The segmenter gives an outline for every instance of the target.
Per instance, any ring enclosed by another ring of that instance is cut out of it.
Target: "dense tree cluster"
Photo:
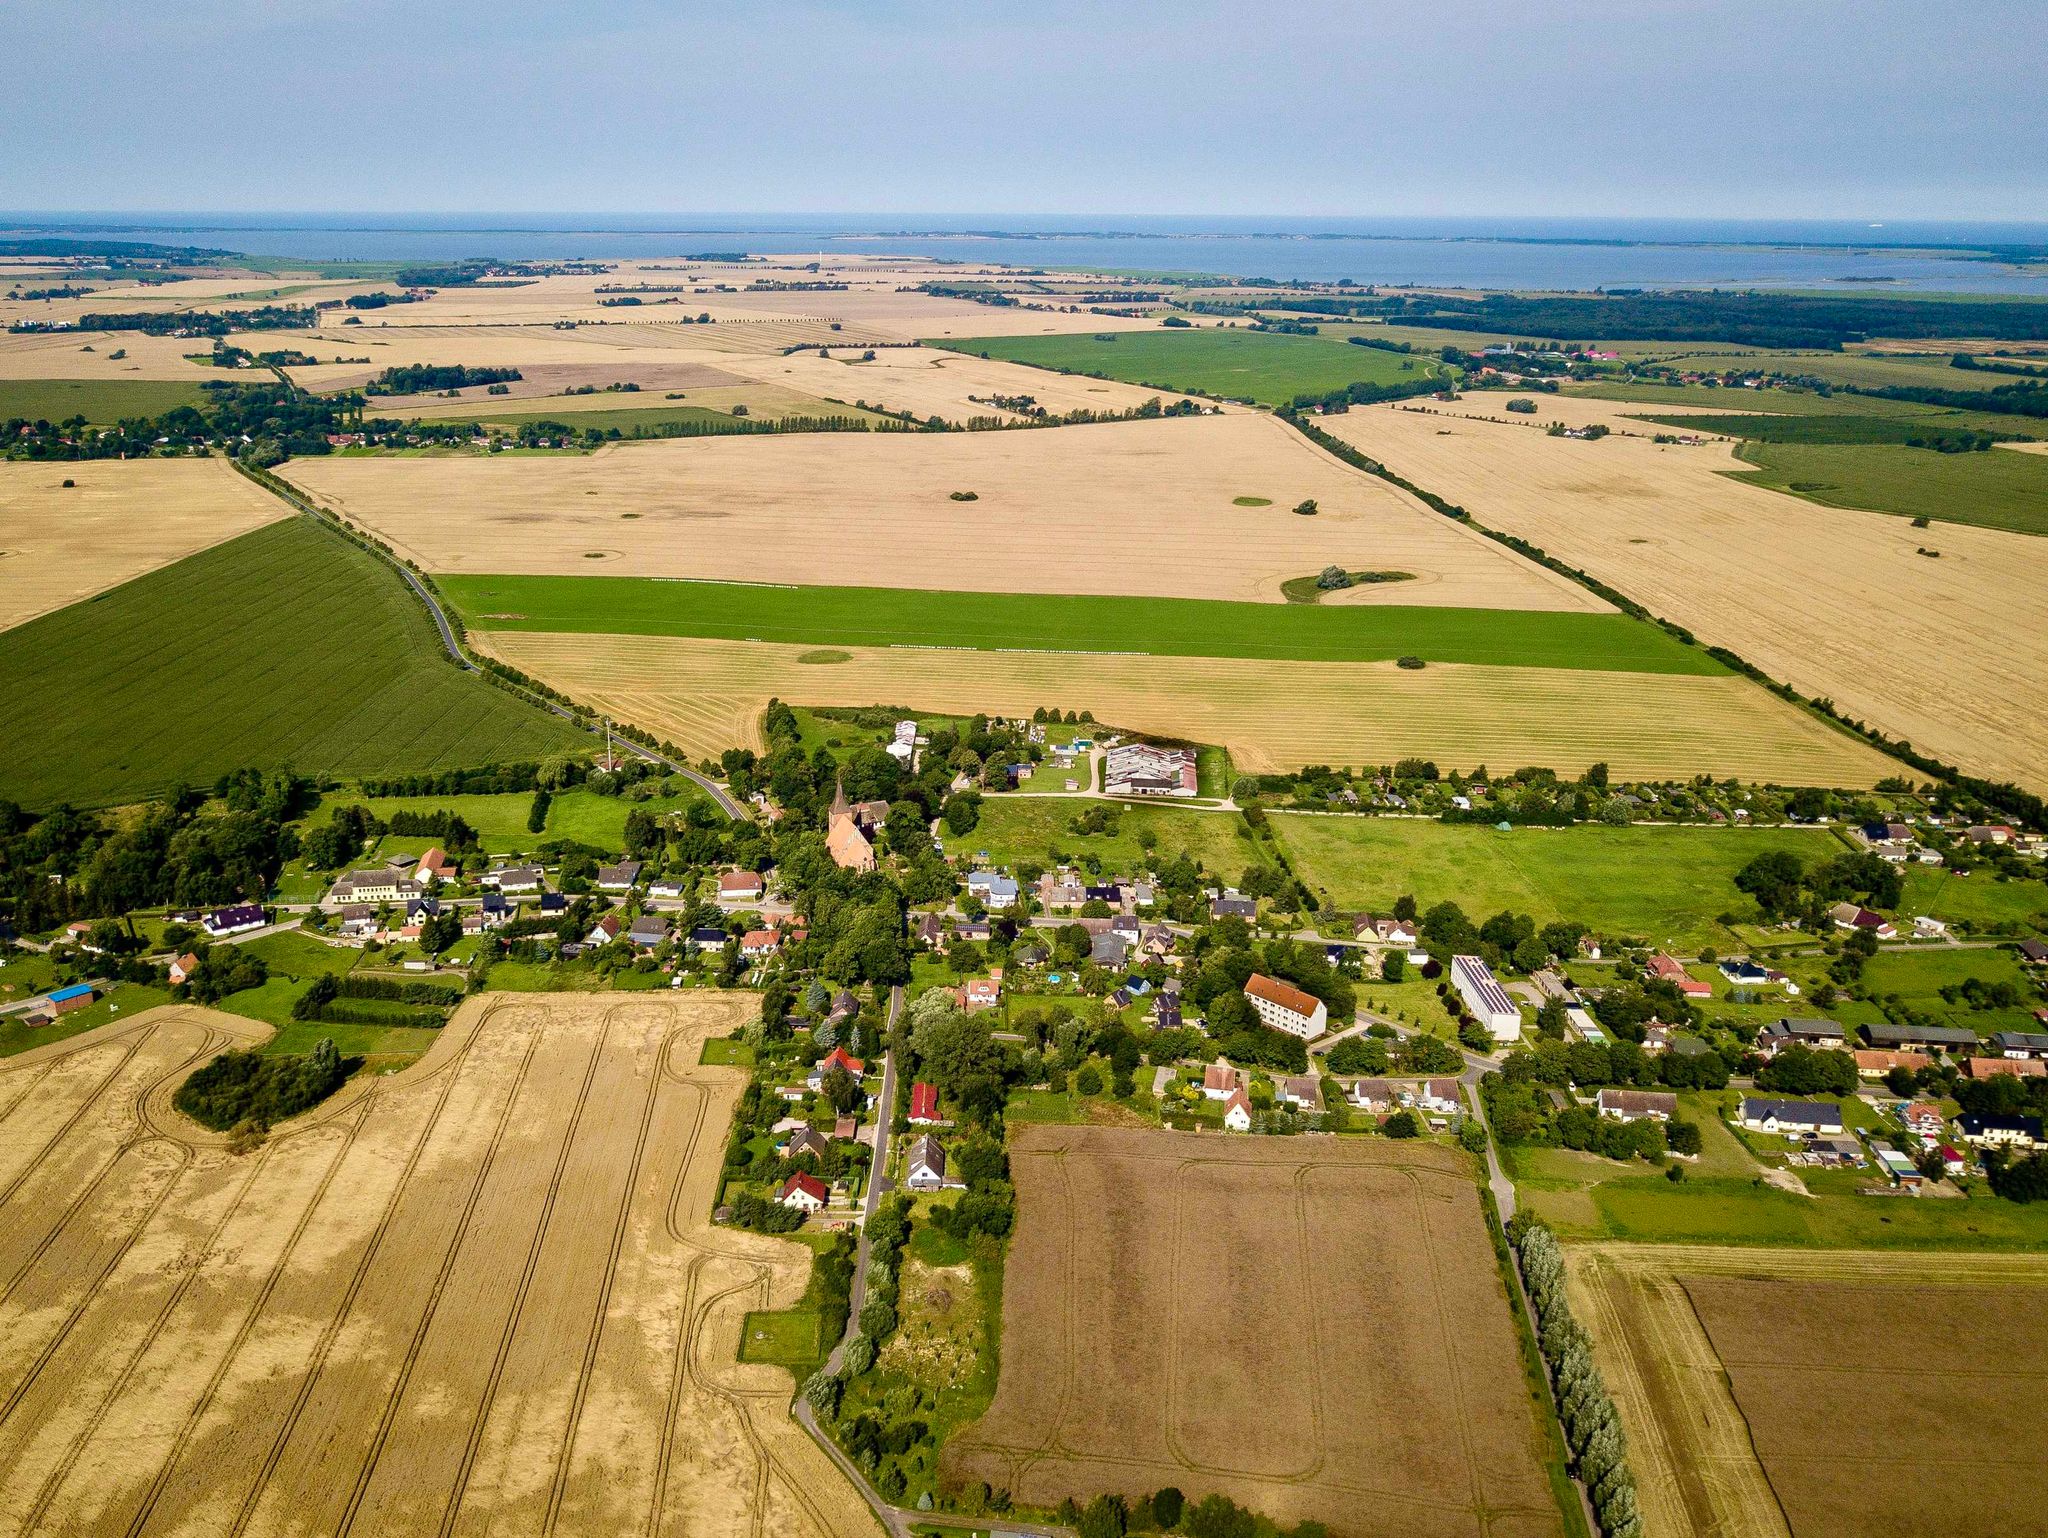
[[[230,1052],[194,1072],[173,1098],[177,1109],[213,1130],[225,1131],[251,1124],[261,1129],[307,1110],[334,1092],[347,1078],[351,1065],[343,1060],[331,1040],[323,1040],[307,1055],[265,1056],[249,1052]]]

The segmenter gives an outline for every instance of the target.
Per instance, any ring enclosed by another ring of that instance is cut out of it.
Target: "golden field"
[[[801,1295],[809,1259],[801,1246],[709,1226],[725,1132],[745,1071],[698,1066],[701,1043],[751,1016],[751,996],[493,996],[470,999],[419,1063],[395,1075],[362,1077],[240,1158],[170,1108],[172,1088],[205,1059],[268,1034],[248,1021],[194,1008],[164,1007],[0,1064],[0,1533],[35,1534],[683,1533],[708,1538],[865,1538],[877,1530],[864,1502],[788,1415],[788,1373],[735,1362],[745,1312],[788,1305]]]
[[[2048,628],[2033,619],[2048,612],[2048,567],[2030,536],[1950,524],[1931,534],[1895,517],[1818,505],[1731,479],[1720,472],[1744,469],[1727,442],[1665,447],[1634,436],[1588,441],[1549,437],[1537,427],[1380,406],[1326,419],[1323,427],[1495,528],[1529,540],[1712,643],[1730,648],[1775,678],[1974,773],[2048,789]],[[1939,546],[1939,559],[1915,553],[1927,543]]]
[[[1129,594],[1277,601],[1282,583],[1330,565],[1412,572],[1417,580],[1354,587],[1339,601],[1577,611],[1605,609],[1590,592],[1437,515],[1384,481],[1347,468],[1271,418],[1242,413],[1049,429],[937,434],[890,433],[708,438],[610,446],[586,457],[307,458],[285,467],[286,477],[431,571],[662,576],[979,591]],[[1304,497],[1322,507],[1312,518],[1290,511]],[[1270,498],[1266,507],[1236,507],[1240,494]]]
[[[68,605],[291,513],[290,508],[215,458],[0,463],[0,630]]]
[[[2048,1341],[2042,1327],[2048,1260],[2036,1255],[1834,1251],[1601,1243],[1567,1246],[1570,1298],[1623,1418],[1647,1538],[1819,1538],[1850,1531],[1878,1538],[1912,1538],[1932,1532],[1977,1538],[2048,1532],[2034,1489],[2048,1465],[2048,1440],[2007,1418],[2011,1404],[2034,1402],[2048,1373]],[[1978,1457],[1939,1430],[1942,1426],[2000,1426],[1996,1454]],[[1876,1329],[1880,1353],[1859,1353],[1849,1334],[1860,1324]]]
[[[759,717],[771,696],[798,705],[894,705],[937,713],[1029,715],[1038,706],[1091,710],[1098,720],[1128,729],[1225,745],[1241,769],[1270,773],[1311,763],[1371,765],[1415,755],[1466,768],[1480,764],[1547,765],[1568,776],[1605,760],[1619,779],[1667,779],[1702,773],[1781,783],[1866,787],[1897,768],[1891,761],[1738,678],[1435,664],[1416,672],[1389,663],[1337,663],[924,648],[833,648],[667,637],[471,631],[473,644],[586,704],[656,733],[692,756],[714,756],[728,746],[762,747]],[[806,655],[845,657],[840,662],[804,662]]]

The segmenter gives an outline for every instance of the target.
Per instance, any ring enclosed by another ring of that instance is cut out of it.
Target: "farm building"
[[[1829,916],[1835,927],[1843,930],[1868,932],[1883,940],[1897,937],[1895,927],[1876,912],[1852,903],[1843,902],[1835,905],[1829,910]]]
[[[2048,1033],[2002,1031],[1993,1034],[1991,1041],[2002,1056],[2015,1059],[2035,1059],[2048,1058]]]
[[[207,913],[201,920],[202,928],[215,939],[252,931],[263,927],[267,921],[263,910],[259,905],[247,904],[215,910]]]
[[[1512,1042],[1520,1036],[1522,1028],[1521,1012],[1481,957],[1470,955],[1453,956],[1450,972],[1453,983],[1467,1008],[1489,1032],[1497,1043]]]
[[[1649,1119],[1668,1123],[1676,1113],[1678,1099],[1674,1093],[1620,1088],[1603,1088],[1598,1093],[1595,1106],[1599,1115],[1625,1122]]]
[[[1826,1019],[1796,1019],[1782,1018],[1759,1030],[1755,1043],[1756,1051],[1769,1058],[1786,1045],[1797,1044],[1816,1049],[1844,1050],[1847,1046],[1846,1032],[1840,1024]]]
[[[1199,791],[1196,755],[1192,750],[1133,743],[1121,745],[1107,751],[1104,769],[1104,790],[1111,795],[1192,797]]]
[[[421,857],[414,871],[413,880],[424,887],[431,879],[450,879],[456,871],[455,864],[443,850],[437,846],[428,849]]]
[[[1327,1030],[1327,1008],[1323,1002],[1290,983],[1255,972],[1248,980],[1243,991],[1264,1024],[1269,1027],[1308,1040],[1314,1040]]]
[[[1861,1027],[1861,1033],[1871,1048],[1909,1052],[1930,1052],[1938,1049],[1952,1053],[1977,1049],[1979,1042],[1978,1034],[1966,1028],[1893,1024],[1880,1022]]]
[[[1840,1134],[1843,1128],[1840,1106],[1834,1102],[1810,1101],[1762,1097],[1744,1097],[1740,1102],[1739,1117],[1742,1125],[1748,1129],[1781,1135]]]
[[[1932,1059],[1922,1052],[1860,1049],[1852,1053],[1859,1076],[1866,1078],[1883,1078],[1896,1068],[1910,1073],[1931,1066]]]
[[[1679,989],[1680,993],[1688,997],[1711,997],[1712,985],[1692,977],[1681,963],[1671,956],[1660,952],[1652,955],[1648,963],[1648,971],[1657,979],[1671,983]]]
[[[1972,1079],[1985,1080],[2001,1077],[2027,1078],[2048,1076],[2048,1063],[2037,1059],[2018,1059],[2003,1057],[1973,1057],[1966,1058],[1962,1065],[1965,1074]]]
[[[47,996],[48,1005],[53,1015],[62,1015],[88,1006],[94,1002],[97,996],[96,991],[91,984],[77,984],[50,992]]]

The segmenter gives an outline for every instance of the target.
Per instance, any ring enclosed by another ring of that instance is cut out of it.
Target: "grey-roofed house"
[[[1796,1043],[1812,1048],[1827,1049],[1846,1049],[1847,1039],[1845,1030],[1838,1022],[1822,1019],[1780,1019],[1764,1027],[1758,1034],[1755,1045],[1759,1053],[1768,1057],[1784,1046]]]
[[[2019,1060],[2041,1058],[2048,1058],[2048,1034],[2027,1032],[2001,1031],[1993,1034],[1991,1041],[2002,1057]]]
[[[1122,968],[1126,962],[1126,944],[1122,937],[1112,932],[1106,932],[1093,937],[1089,958],[1092,963],[1112,968]]]
[[[644,913],[633,921],[626,934],[633,945],[651,949],[658,946],[667,939],[670,932],[669,920],[664,915],[653,913]]]
[[[1739,1114],[1742,1125],[1753,1130],[1785,1135],[1816,1134],[1838,1135],[1844,1129],[1839,1104],[1827,1101],[1809,1101],[1764,1097],[1744,1097],[1740,1104]]]
[[[1256,918],[1257,906],[1255,899],[1225,896],[1212,899],[1209,908],[1211,920],[1234,916],[1250,921]]]
[[[613,865],[599,866],[596,875],[596,884],[599,890],[610,892],[624,892],[632,889],[638,882],[643,866],[641,861],[628,859]]]

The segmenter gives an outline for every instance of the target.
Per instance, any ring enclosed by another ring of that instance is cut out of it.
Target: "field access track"
[[[474,998],[422,1061],[396,1076],[360,1079],[241,1158],[170,1109],[174,1085],[216,1051],[262,1039],[263,1027],[196,1008],[163,1008],[9,1060],[0,1076],[0,1534],[521,1534],[865,1535],[875,1530],[864,1506],[787,1416],[788,1376],[733,1360],[744,1311],[786,1305],[801,1293],[807,1262],[796,1246],[707,1227],[724,1134],[744,1073],[697,1066],[702,1039],[734,1027],[752,1006],[745,997],[560,996]]]
[[[948,1478],[987,1481],[1036,1506],[1113,1489],[1135,1498],[1174,1484],[1192,1500],[1220,1491],[1287,1524],[1315,1518],[1339,1536],[1398,1531],[1420,1538],[1534,1538],[1560,1531],[1512,1323],[1466,1156],[1439,1146],[1311,1139],[1235,1139],[1152,1131],[1031,1126],[1013,1134],[1010,1151],[1021,1210],[1006,1269],[1000,1388],[988,1415],[953,1439],[945,1454]]]

